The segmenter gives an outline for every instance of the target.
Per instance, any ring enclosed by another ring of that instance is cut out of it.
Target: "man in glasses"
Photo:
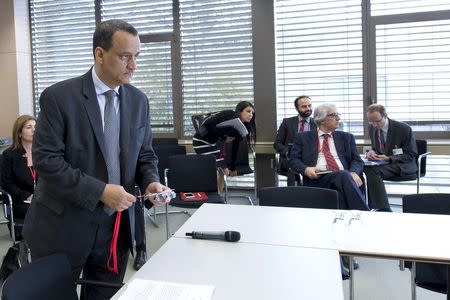
[[[289,148],[293,141],[297,133],[310,131],[311,130],[315,131],[317,128],[311,115],[312,113],[312,106],[311,99],[307,96],[303,95],[298,97],[294,100],[294,105],[299,115],[292,117],[284,118],[277,132],[276,140],[274,144],[274,148],[279,154],[280,159],[279,164],[280,171],[287,174],[287,182],[288,186],[294,186],[296,180],[299,180],[298,176],[289,171]]]
[[[369,133],[372,149],[367,152],[367,159],[375,161],[379,163],[379,165],[365,167],[365,172],[367,177],[369,206],[373,209],[387,211],[391,211],[383,179],[414,174],[417,170],[417,166],[415,160],[418,154],[414,135],[410,126],[404,123],[397,121],[388,118],[386,110],[384,106],[379,104],[373,104],[368,107],[367,113],[367,117],[369,124]]]
[[[331,104],[323,104],[314,109],[314,121],[319,129],[299,134],[295,137],[290,157],[290,166],[293,171],[301,173],[303,177],[303,182],[305,186],[328,188],[339,191],[340,208],[347,209],[368,210],[364,200],[364,196],[360,188],[363,183],[360,177],[363,170],[364,164],[357,150],[355,140],[353,135],[349,133],[335,130],[339,127],[340,116],[335,105]]]

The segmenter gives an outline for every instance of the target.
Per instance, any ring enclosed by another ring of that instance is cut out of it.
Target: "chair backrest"
[[[415,194],[403,196],[403,213],[414,213],[437,214],[450,215],[450,194],[428,193],[430,194]],[[446,293],[447,289],[447,265],[424,263],[416,263],[416,284],[421,287],[441,293]],[[442,230],[446,230],[443,228],[436,228],[436,232]],[[435,234],[435,232],[431,232],[428,234]]]
[[[178,139],[176,138],[153,138],[152,140],[152,144],[154,147],[157,146],[174,145],[178,145]]]
[[[78,299],[76,289],[75,278],[71,271],[71,268],[66,254],[54,254],[49,256],[38,259],[16,271],[8,277],[3,286],[2,295],[2,300],[23,300],[27,299],[40,300],[58,300],[62,299],[69,300],[73,300]]]
[[[177,155],[168,157],[168,185],[177,192],[217,192],[217,170],[215,156],[211,155]]]
[[[194,130],[195,128],[196,133],[199,133],[201,128],[202,123],[210,116],[219,112],[215,111],[214,112],[210,112],[206,113],[193,115],[191,116],[191,120],[193,124]]]
[[[423,154],[427,152],[427,141],[425,140],[416,140],[416,143],[418,154],[419,155]],[[424,177],[426,174],[426,161],[427,157],[426,156],[422,158],[421,163],[420,177]]]
[[[338,192],[335,190],[303,186],[290,186],[286,187],[266,187],[259,190],[259,203],[263,206],[274,206],[289,207],[308,208],[331,209],[339,209],[339,201]]]
[[[250,167],[249,162],[249,149],[247,141],[244,139],[242,139],[239,144],[235,165],[236,165],[236,170],[238,174],[239,175],[243,175],[253,173],[253,171]],[[227,165],[229,165],[231,161],[232,143],[229,143],[225,145],[227,154],[225,158]]]
[[[160,146],[154,146],[154,151],[158,158],[158,170],[160,178],[160,183],[165,184],[164,170],[168,168],[168,165],[169,157],[175,155],[181,155],[186,154],[186,150],[185,146],[179,145],[164,145]]]

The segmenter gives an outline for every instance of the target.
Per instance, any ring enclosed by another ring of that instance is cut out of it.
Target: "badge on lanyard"
[[[402,148],[397,148],[397,146],[395,146],[395,148],[393,150],[393,155],[399,155],[403,154],[403,152]]]

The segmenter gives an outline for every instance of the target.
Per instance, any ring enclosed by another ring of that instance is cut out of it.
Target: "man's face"
[[[111,88],[114,88],[125,83],[130,83],[133,74],[136,69],[136,60],[140,50],[140,44],[139,37],[131,34],[125,31],[116,31],[113,36],[111,48],[107,51],[101,47],[97,47],[95,51],[96,55],[96,67],[97,65],[96,71],[100,79]]]
[[[379,111],[375,111],[373,112],[369,112],[367,113],[367,117],[369,124],[373,126],[375,129],[379,129],[383,128],[386,122],[386,116],[382,116]]]
[[[301,98],[297,103],[297,109],[301,117],[305,118],[309,117],[312,113],[312,106],[311,102],[309,98],[303,97],[305,98]]]
[[[329,111],[325,120],[320,124],[322,125],[321,129],[324,131],[330,132],[336,130],[338,127],[339,129],[340,114],[338,113],[336,109],[333,109]]]

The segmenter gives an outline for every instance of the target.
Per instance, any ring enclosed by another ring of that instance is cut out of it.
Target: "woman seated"
[[[3,189],[11,195],[13,203],[13,214],[15,219],[23,219],[29,207],[32,200],[35,185],[37,178],[36,172],[33,168],[32,157],[32,144],[36,121],[34,117],[27,115],[21,115],[15,122],[13,127],[12,136],[13,142],[11,146],[3,152],[3,158],[1,174],[3,186]],[[21,230],[16,228],[16,239],[21,240]]]
[[[254,144],[256,139],[255,116],[255,110],[253,104],[247,101],[241,101],[236,105],[235,110],[226,110],[217,112],[210,115],[200,124],[199,129],[193,137],[193,147],[197,154],[212,154],[216,156],[217,165],[222,168],[227,176],[236,176],[236,171],[235,166],[240,140],[243,138],[241,132],[232,127],[222,127],[218,124],[237,118],[243,123],[246,128],[248,133],[245,137],[248,143],[252,142]],[[233,143],[230,164],[226,165],[225,155],[231,155],[225,152],[225,143]],[[219,191],[223,193],[224,183],[224,175],[219,173],[218,182]]]

